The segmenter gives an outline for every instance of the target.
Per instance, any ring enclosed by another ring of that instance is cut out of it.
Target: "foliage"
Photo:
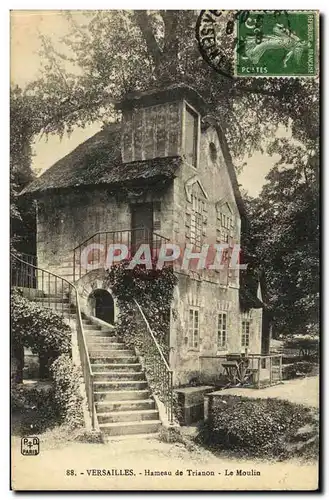
[[[31,434],[40,433],[56,425],[59,421],[59,414],[58,409],[55,404],[54,389],[52,386],[46,388],[42,387],[31,388],[28,386],[21,384],[13,384],[11,388],[11,407],[13,412],[20,414],[20,425],[19,432],[23,435],[28,433]]]
[[[300,429],[309,424],[313,429],[313,437],[317,436],[317,427],[312,409],[286,401],[274,399],[251,399],[235,396],[214,397],[210,409],[209,420],[198,437],[204,442],[211,445],[220,450],[234,450],[250,456],[287,458],[291,452],[296,452],[295,448],[289,446],[295,441]],[[302,449],[301,453],[306,451]]]
[[[317,356],[319,351],[319,338],[314,336],[307,335],[298,335],[294,336],[287,337],[284,343],[284,349],[295,349],[299,351],[299,355],[303,357],[308,358],[312,356]]]
[[[291,334],[317,334],[319,318],[319,171],[319,149],[317,140],[305,139],[304,145],[289,142],[287,139],[275,140],[270,149],[270,153],[279,153],[280,159],[267,176],[267,181],[258,199],[245,198],[245,202],[249,219],[249,224],[244,232],[242,247],[251,259],[252,265],[262,269],[263,277],[267,289],[263,290],[263,299],[272,318],[275,336]]]
[[[29,200],[19,199],[18,194],[27,184],[33,180],[34,175],[31,169],[32,153],[31,145],[36,129],[34,123],[37,112],[36,99],[28,96],[17,86],[12,86],[10,96],[10,206],[11,228],[11,243],[13,247],[24,253],[35,254],[36,213],[34,204]]]
[[[264,137],[272,137],[279,124],[290,126],[295,138],[302,140],[317,133],[316,128],[309,126],[314,114],[318,115],[313,105],[318,91],[318,83],[313,79],[226,78],[218,74],[202,59],[195,37],[195,27],[198,15],[197,11],[160,10],[156,11],[118,11],[64,12],[62,22],[69,30],[55,46],[50,38],[41,35],[43,67],[40,78],[28,85],[28,95],[38,98],[38,126],[46,133],[58,133],[71,132],[75,126],[83,126],[97,120],[112,120],[118,117],[111,104],[128,92],[176,82],[184,82],[194,85],[209,101],[213,114],[219,117],[230,148],[235,157],[239,158],[263,147]],[[224,29],[219,40],[228,57],[233,47],[227,47],[227,36]]]
[[[73,362],[69,355],[63,354],[55,360],[51,366],[51,375],[54,382],[54,400],[58,410],[61,421],[71,428],[79,427],[83,425],[83,421],[82,398],[80,392],[81,377],[82,377],[81,371]]]
[[[296,378],[303,376],[308,376],[316,374],[318,370],[318,366],[316,363],[308,361],[297,361],[291,364],[283,365],[283,379],[288,380]]]
[[[111,267],[108,273],[107,282],[118,301],[119,311],[119,316],[117,324],[117,332],[125,341],[127,345],[137,349],[141,356],[148,380],[154,394],[158,395],[161,400],[165,389],[165,374],[160,372],[161,359],[159,366],[155,361],[159,354],[146,329],[146,325],[133,299],[139,303],[148,321],[154,335],[165,357],[169,359],[169,342],[170,310],[174,288],[178,280],[173,272],[172,268],[166,267],[162,269],[156,269],[156,262],[152,262],[152,269],[147,269],[142,265],[138,265],[129,270],[129,261],[123,261]],[[177,396],[173,393],[173,404],[177,409]],[[150,357],[153,361],[149,364]],[[146,343],[144,334],[146,334]]]
[[[139,326],[140,315],[136,313],[136,307],[134,299],[140,304],[154,334],[162,347],[168,352],[168,340],[167,336],[169,332],[170,320],[170,308],[172,300],[174,288],[178,280],[170,267],[165,267],[161,270],[157,269],[154,262],[151,269],[147,269],[142,265],[137,265],[132,269],[128,269],[129,261],[123,261],[111,267],[108,273],[107,282],[118,301],[119,306],[118,331],[123,336],[128,345],[142,346],[140,337],[141,329]]]
[[[36,303],[24,298],[19,291],[13,290],[11,296],[11,325],[12,345],[14,350],[23,347],[29,347],[33,353],[38,355],[42,358],[46,358],[48,367],[59,355],[70,352],[71,340],[71,331],[68,325],[66,325],[61,317],[50,309],[43,308]]]

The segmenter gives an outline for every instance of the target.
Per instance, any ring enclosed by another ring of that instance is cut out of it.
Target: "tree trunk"
[[[24,356],[24,348],[21,346],[17,346],[12,348],[11,371],[11,379],[13,383],[22,383],[23,381]]]

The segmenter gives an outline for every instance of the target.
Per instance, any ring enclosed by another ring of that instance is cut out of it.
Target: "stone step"
[[[95,363],[91,365],[92,369],[92,372],[95,373],[113,370],[114,371],[118,373],[119,372],[127,372],[131,373],[135,372],[139,372],[141,371],[141,367],[140,363],[107,363],[109,364],[103,363]]]
[[[149,399],[149,389],[144,389],[142,390],[124,390],[118,391],[120,390],[108,391],[94,391],[95,401],[121,401],[119,400],[125,401],[136,400]]]
[[[116,333],[111,330],[86,330],[86,333],[88,337],[93,338],[102,337],[106,336],[108,338],[117,338]],[[85,330],[85,326],[83,324],[83,326]]]
[[[105,348],[100,347],[94,348],[93,349],[89,348],[89,353],[91,358],[99,358],[97,357],[106,358],[106,357],[113,358],[132,357],[135,355],[133,351],[128,349],[113,349],[109,346]]]
[[[125,371],[116,371],[112,370],[114,371],[101,371],[94,373],[93,374],[93,379],[96,381],[100,380],[99,381],[103,380],[107,381],[116,380],[120,380],[120,379],[128,381],[131,380],[143,380],[145,379],[145,375],[143,371],[133,371],[129,372]]]
[[[156,409],[154,399],[148,398],[150,399],[139,400],[107,401],[96,401],[95,403],[97,415],[103,413],[110,413],[118,411],[129,411],[152,410]]]
[[[113,436],[133,434],[141,434],[154,433],[160,430],[161,422],[158,420],[148,420],[150,421],[131,422],[127,422],[117,423],[119,422],[112,423],[108,423],[99,425],[100,431],[107,435]]]
[[[87,343],[90,351],[99,350],[109,349],[112,350],[124,350],[125,344],[117,342],[111,341],[106,336],[105,340],[101,341],[102,337],[100,337],[96,339],[91,338],[87,335]]]
[[[93,382],[95,392],[106,391],[113,391],[134,390],[140,390],[147,389],[148,385],[146,380],[97,380]]]
[[[36,302],[46,303],[50,302],[52,304],[61,303],[59,304],[66,303],[65,304],[69,302],[69,300],[65,295],[61,296],[62,295],[58,296],[48,297],[50,296],[43,297],[37,296],[32,300]]]
[[[97,353],[96,357],[95,355],[94,357],[90,352],[89,355],[91,364],[95,365],[96,364],[98,365],[104,363],[105,365],[118,364],[137,364],[138,360],[137,356],[132,355],[130,356],[115,356],[110,357],[101,353]]]
[[[87,330],[100,331],[101,329],[102,328],[98,325],[91,324],[87,323],[88,324],[84,324],[84,329]]]
[[[114,422],[133,422],[137,421],[158,420],[159,418],[159,414],[157,410],[153,409],[149,410],[143,410],[121,411],[107,412],[101,413],[97,413],[97,417],[99,424],[102,424]]]

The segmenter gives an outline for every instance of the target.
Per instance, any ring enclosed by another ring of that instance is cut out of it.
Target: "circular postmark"
[[[202,10],[196,24],[196,36],[200,52],[204,60],[216,71],[225,77],[276,76],[314,76],[316,72],[316,56],[317,16],[315,11],[234,11]]]

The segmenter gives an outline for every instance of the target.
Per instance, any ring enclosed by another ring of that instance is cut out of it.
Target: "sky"
[[[38,53],[41,48],[40,34],[49,36],[56,45],[60,38],[67,33],[68,27],[66,20],[61,16],[60,11],[11,11],[11,81],[23,87],[39,75],[41,59]],[[61,139],[57,136],[42,137],[37,139],[33,146],[33,162],[32,166],[38,174],[42,172],[71,151],[81,143],[100,129],[101,124],[95,124],[84,129],[76,128],[69,137],[65,136]],[[252,157],[244,159],[246,165],[238,177],[238,181],[244,189],[252,196],[258,196],[265,181],[265,177],[279,157],[275,156],[271,157],[257,151]]]

